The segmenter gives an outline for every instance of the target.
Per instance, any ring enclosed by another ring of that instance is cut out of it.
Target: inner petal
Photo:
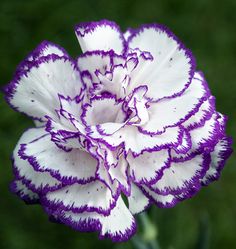
[[[121,123],[125,121],[125,117],[126,117],[125,113],[122,109],[122,102],[116,100],[115,96],[109,95],[103,95],[99,97],[94,97],[91,102],[91,104],[86,104],[82,107],[83,109],[82,116],[81,116],[83,123],[87,126],[92,126],[107,123]]]

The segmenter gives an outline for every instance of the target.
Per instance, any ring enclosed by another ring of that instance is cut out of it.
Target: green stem
[[[143,232],[142,234],[134,236],[134,237],[132,240],[135,249],[161,249],[157,240],[158,230],[156,226],[151,222],[147,214],[145,213],[143,213],[139,215],[141,225]]]

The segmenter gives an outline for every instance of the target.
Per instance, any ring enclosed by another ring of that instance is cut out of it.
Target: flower
[[[70,226],[81,231],[98,231],[101,238],[107,237],[115,241],[123,241],[129,239],[135,232],[136,227],[134,215],[143,211],[153,203],[162,208],[172,207],[182,200],[190,198],[204,186],[218,179],[226,161],[231,153],[231,139],[225,135],[226,117],[215,110],[215,99],[211,94],[203,73],[196,71],[194,56],[168,28],[158,24],[143,25],[138,29],[129,29],[124,34],[114,22],[104,21],[78,24],[75,31],[83,53],[75,60],[70,57],[64,49],[57,45],[44,41],[18,66],[14,78],[5,89],[7,102],[17,111],[26,114],[35,121],[35,127],[24,132],[13,153],[13,165],[15,177],[11,187],[22,199],[30,203],[40,203],[52,219]]]

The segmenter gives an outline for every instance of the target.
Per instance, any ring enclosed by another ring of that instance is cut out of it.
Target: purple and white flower
[[[190,198],[204,186],[218,179],[226,161],[231,153],[231,139],[225,135],[226,117],[215,110],[215,99],[211,94],[203,73],[196,71],[195,60],[192,54],[168,28],[158,24],[143,25],[138,29],[130,29],[124,34],[114,22],[104,21],[78,24],[75,31],[83,53],[75,60],[71,58],[64,49],[57,45],[44,41],[18,66],[14,78],[6,88],[6,101],[17,111],[26,114],[35,121],[35,127],[24,132],[13,153],[13,163],[15,178],[12,184],[12,190],[29,203],[40,203],[51,218],[81,231],[98,231],[101,238],[107,237],[115,241],[123,241],[128,239],[135,233],[136,225],[133,215],[140,213],[153,203],[162,208],[172,207],[182,200]]]

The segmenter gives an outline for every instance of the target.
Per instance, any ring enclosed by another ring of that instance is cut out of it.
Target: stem
[[[146,213],[143,213],[139,215],[140,221],[143,229],[143,233],[140,235],[136,235],[132,240],[133,244],[136,249],[161,249],[157,240],[158,230],[156,226],[151,222]]]

